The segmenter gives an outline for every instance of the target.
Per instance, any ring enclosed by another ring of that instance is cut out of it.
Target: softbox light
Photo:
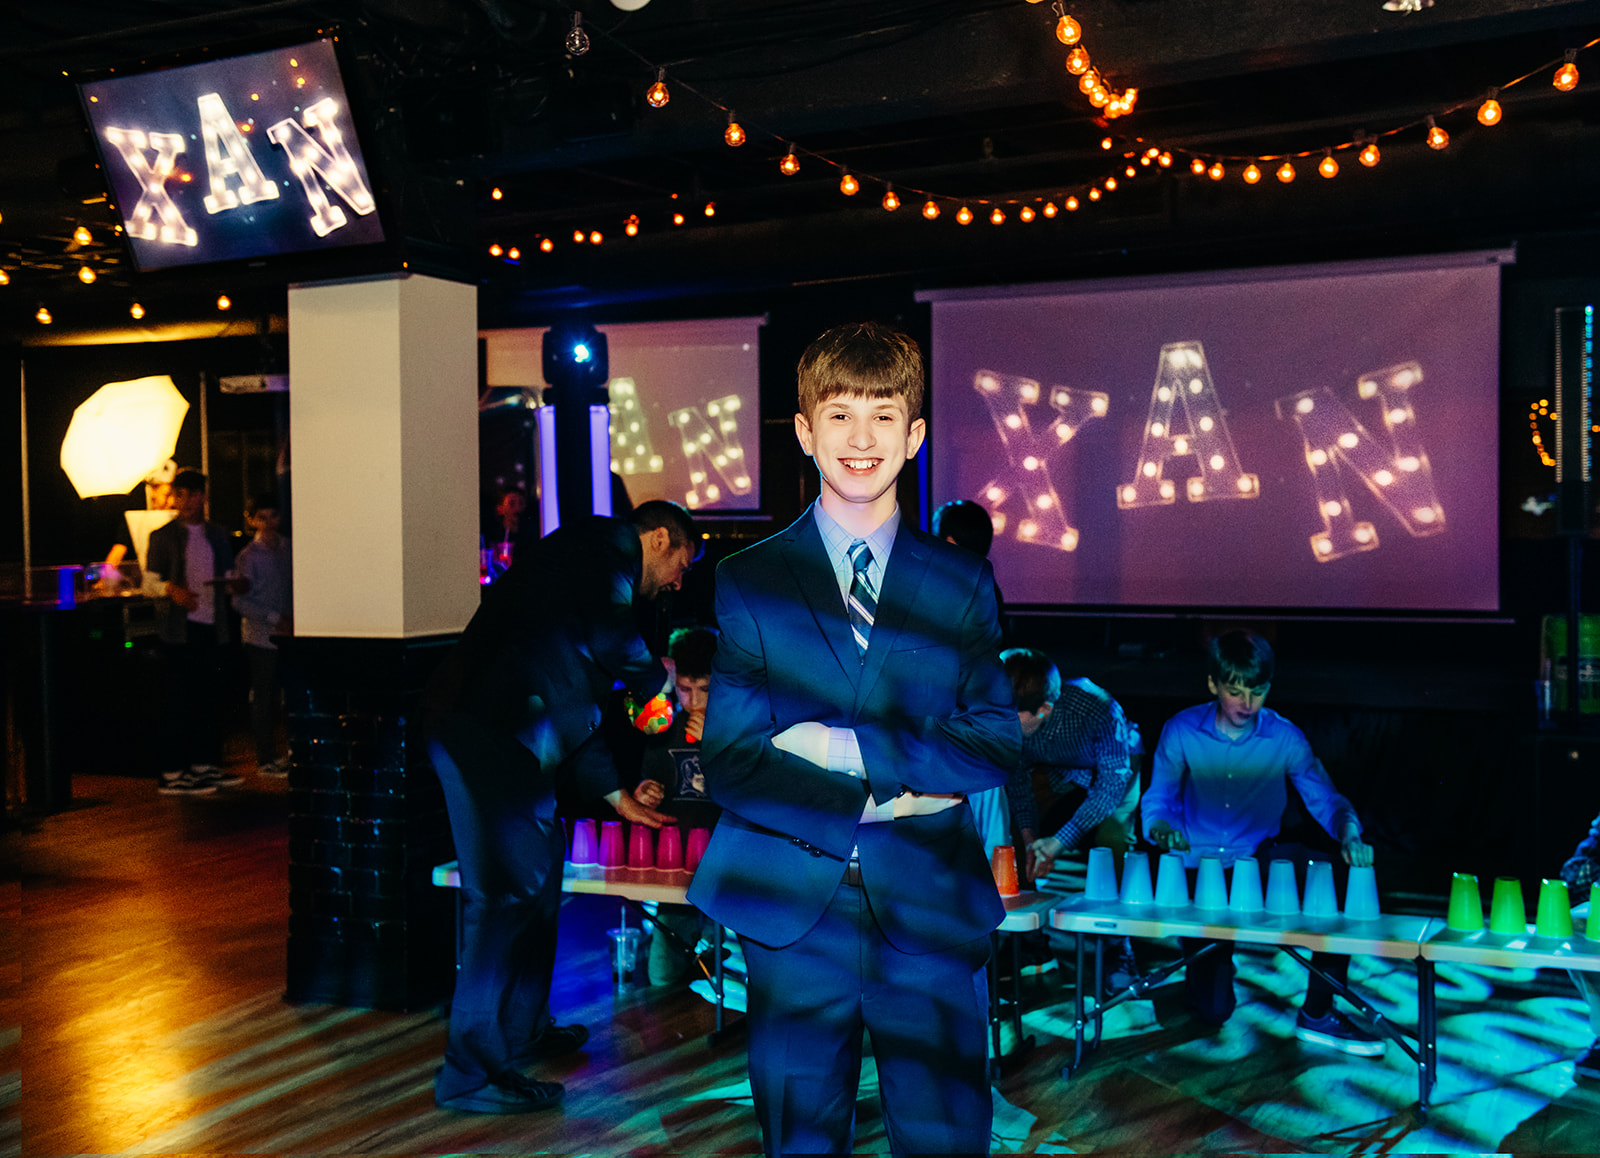
[[[179,432],[189,405],[167,375],[105,384],[76,409],[61,447],[61,466],[81,498],[126,493],[174,454]]]

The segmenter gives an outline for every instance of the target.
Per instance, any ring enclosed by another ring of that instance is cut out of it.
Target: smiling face
[[[895,510],[895,483],[902,467],[919,449],[926,433],[923,419],[910,420],[904,400],[898,397],[874,398],[857,395],[836,395],[821,402],[811,416],[795,415],[796,435],[805,453],[815,461],[821,480],[821,506],[844,528],[865,533],[880,525]]]

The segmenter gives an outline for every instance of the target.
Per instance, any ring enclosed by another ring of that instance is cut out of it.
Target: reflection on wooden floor
[[[149,780],[80,777],[72,809],[4,834],[9,874],[0,902],[0,1154],[385,1153],[707,1154],[759,1152],[739,1035],[711,1046],[712,1009],[687,990],[612,993],[602,937],[619,912],[607,898],[572,897],[564,910],[556,1011],[589,1024],[594,1036],[581,1055],[538,1071],[569,1085],[562,1109],[523,1117],[454,1116],[432,1106],[431,1082],[445,1039],[438,1010],[401,1014],[286,1004],[281,1000],[287,910],[284,784],[257,780],[210,798],[160,798]],[[1071,1012],[1060,969],[1024,979],[1026,1024],[1039,1046],[1008,1066],[998,1087],[996,1152],[1600,1152],[1600,1089],[1573,1083],[1571,1059],[1591,1042],[1581,1005],[1563,974],[1439,967],[1442,1073],[1429,1121],[1416,1121],[1416,1070],[1396,1048],[1375,1061],[1300,1046],[1292,1032],[1305,974],[1285,955],[1240,950],[1240,1010],[1223,1030],[1205,1035],[1185,1017],[1175,988],[1113,1010],[1101,1053],[1070,1082],[1059,1077],[1070,1046]],[[1405,1025],[1415,1020],[1415,974],[1407,965],[1356,957],[1350,976],[1380,1009]],[[885,1148],[869,1065],[859,1114],[858,1153]],[[1172,957],[1175,946],[1140,944],[1145,965]]]

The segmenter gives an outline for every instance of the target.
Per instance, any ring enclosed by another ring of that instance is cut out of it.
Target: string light
[[[1477,121],[1486,126],[1492,126],[1499,123],[1503,116],[1502,107],[1496,98],[1498,92],[1498,88],[1492,88],[1486,100],[1480,106],[1477,112]]]
[[[1108,136],[1103,138],[1100,143],[1101,150],[1109,151],[1113,149],[1114,145],[1114,141],[1112,137]]]
[[[1097,187],[1091,187],[1088,191],[1087,195],[1090,201],[1097,201],[1101,199],[1102,195],[1101,190]]]
[[[145,308],[138,302],[134,302],[130,307],[129,312],[131,317],[135,320],[141,320],[145,315]]]
[[[37,321],[43,325],[48,325],[52,323],[53,319],[51,313],[45,306],[41,305],[35,315]]]
[[[574,230],[573,239],[575,244],[583,244],[586,239],[586,235],[583,230],[579,229]]]
[[[712,218],[716,215],[716,210],[715,201],[705,203],[703,211],[705,217]]]
[[[1569,50],[1564,57],[1564,62],[1556,71],[1552,78],[1552,85],[1561,91],[1568,92],[1575,88],[1579,80],[1579,73],[1575,64],[1576,50]]]
[[[499,201],[503,199],[503,191],[499,186],[492,188],[490,195],[492,200]]]
[[[1087,95],[1095,90],[1101,83],[1098,71],[1092,70],[1080,77],[1078,88],[1083,94]]]
[[[792,147],[780,162],[779,167],[782,174],[786,176],[794,176],[800,171],[800,164]]]
[[[1174,161],[1173,155],[1167,151],[1161,151],[1157,157],[1157,164],[1163,168],[1169,168],[1173,165]]]
[[[82,225],[76,227],[73,236],[73,240],[79,245],[87,245],[91,243],[92,239],[92,235],[89,229]]]
[[[1333,157],[1331,149],[1327,149],[1318,165],[1318,171],[1321,176],[1328,179],[1335,177],[1338,173],[1340,168],[1337,160]]]
[[[1296,172],[1291,162],[1285,160],[1282,166],[1277,170],[1276,175],[1279,181],[1285,184],[1293,182],[1296,176]]]
[[[1018,215],[1020,220],[1025,223],[1029,223],[1035,218],[1036,214],[1031,206],[1024,205],[1019,211]]]
[[[1244,181],[1248,184],[1254,185],[1260,181],[1262,176],[1262,172],[1256,164],[1250,163],[1243,171],[1242,176]]]
[[[1006,216],[1001,208],[997,206],[991,211],[990,218],[992,224],[997,226],[1002,224],[1006,221]]]
[[[1118,188],[1118,183],[1116,178],[1113,176],[1105,178],[1104,186],[1107,191],[1114,191]]]
[[[582,56],[590,50],[590,39],[582,27],[582,16],[580,12],[574,12],[572,24],[564,42],[567,53],[573,57]]]
[[[589,240],[592,245],[599,246],[603,241],[603,234],[597,230],[590,233]]]
[[[95,271],[91,266],[85,265],[78,268],[77,277],[83,284],[87,285],[91,284],[95,281],[97,276]]]
[[[670,102],[670,94],[664,80],[665,73],[664,69],[658,69],[656,81],[646,90],[646,102],[653,108],[663,108]]]
[[[1444,129],[1435,124],[1433,116],[1429,115],[1426,119],[1428,130],[1426,137],[1426,142],[1430,148],[1441,150],[1447,147],[1449,142],[1449,135]]]
[[[1214,162],[1207,171],[1209,177],[1214,181],[1221,181],[1225,176],[1225,167],[1219,162]],[[1246,179],[1249,179],[1247,174]]]
[[[8,272],[3,269],[0,269],[0,286],[9,285],[11,280]]]
[[[1368,141],[1359,152],[1358,159],[1362,165],[1370,168],[1375,166],[1379,163],[1381,156],[1379,148],[1375,141]]]
[[[1197,157],[1191,160],[1190,167],[1192,172],[1198,176],[1203,175],[1207,172],[1207,167],[1203,159]]]
[[[516,247],[512,247],[507,250],[507,258],[511,261],[519,261],[521,256],[520,249]]]
[[[549,253],[553,251],[554,247],[553,239],[546,237],[540,240],[540,250],[545,253]]]
[[[853,196],[859,191],[860,185],[858,180],[847,170],[845,170],[841,179],[839,187],[842,194],[849,196]]]
[[[899,198],[895,193],[891,183],[888,187],[881,201],[882,207],[887,211],[894,211],[898,209],[901,203]]]
[[[1132,178],[1137,175],[1137,171],[1135,167],[1131,165],[1125,167],[1124,174],[1127,178]]]
[[[746,131],[737,123],[734,113],[730,110],[728,114],[728,121],[724,136],[725,143],[731,147],[738,147],[746,142]]]
[[[1088,72],[1091,66],[1091,60],[1089,54],[1080,44],[1068,54],[1065,66],[1068,72],[1075,76],[1080,76]]]
[[[640,228],[640,222],[637,214],[631,214],[625,221],[624,230],[626,235],[630,237],[637,236]]]
[[[1059,16],[1055,30],[1056,37],[1062,44],[1070,46],[1077,44],[1081,38],[1082,32],[1080,23],[1070,15],[1066,14],[1059,3],[1054,7]]]
[[[968,206],[962,204],[957,213],[956,218],[959,224],[965,225],[970,224],[973,219],[973,214]]]
[[[226,293],[218,296],[216,303],[216,308],[220,311],[226,311],[231,309],[233,303]]]
[[[497,243],[489,245],[488,252],[490,256],[498,258],[502,256],[503,250],[502,246]]]
[[[933,199],[929,199],[924,204],[922,208],[922,214],[924,218],[931,221],[936,219],[940,214],[940,209],[937,203]]]
[[[1058,211],[1057,207],[1053,201],[1047,201],[1042,210],[1043,215],[1047,218],[1053,218],[1057,215]]]
[[[681,226],[685,224],[685,216],[680,212],[675,212],[672,217],[672,221],[675,226]]]
[[[1080,208],[1080,202],[1076,196],[1070,196],[1064,202],[1065,206],[1069,212],[1074,212]]]

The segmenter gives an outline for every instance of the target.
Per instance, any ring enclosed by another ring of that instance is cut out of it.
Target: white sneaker
[[[215,782],[195,776],[192,772],[187,771],[163,773],[158,784],[158,793],[165,795],[206,795],[213,794],[218,790]]]
[[[243,784],[244,778],[214,765],[198,763],[190,766],[189,775],[203,782],[212,784],[216,787],[233,787]]]
[[[289,760],[285,757],[261,765],[258,769],[258,775],[271,778],[286,778],[289,774]]]

